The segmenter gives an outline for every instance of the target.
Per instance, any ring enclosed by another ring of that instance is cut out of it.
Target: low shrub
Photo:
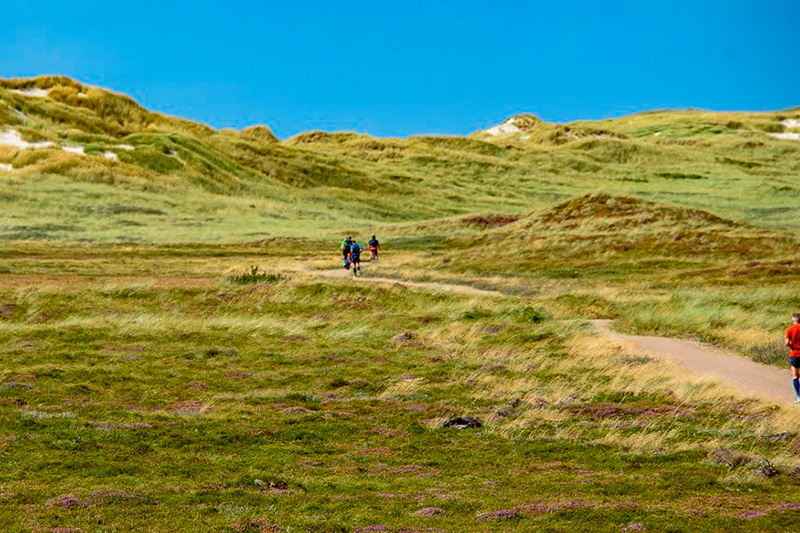
[[[550,314],[543,310],[527,306],[521,310],[520,315],[521,322],[536,323],[541,323],[545,321],[551,319]]]
[[[239,284],[264,283],[276,283],[288,279],[287,277],[281,274],[276,274],[260,271],[258,266],[251,266],[250,270],[238,275],[232,276],[229,279],[233,282]]]

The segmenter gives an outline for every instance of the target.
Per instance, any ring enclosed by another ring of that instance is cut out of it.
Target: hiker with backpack
[[[800,403],[800,313],[793,313],[792,317],[792,325],[787,329],[784,343],[790,350],[790,365],[793,381],[793,385],[796,395],[795,403]]]
[[[349,259],[351,246],[353,241],[352,236],[348,236],[341,242],[340,248],[343,254],[343,268],[347,269],[350,265]]]
[[[371,239],[368,242],[369,249],[371,253],[370,261],[373,262],[378,260],[378,255],[380,248],[380,244],[375,235],[372,235]]]
[[[353,278],[355,279],[360,273],[360,254],[363,249],[356,241],[355,239],[352,239],[352,242],[350,246],[350,263],[353,268]]]

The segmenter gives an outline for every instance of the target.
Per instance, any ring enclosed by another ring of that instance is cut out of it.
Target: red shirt
[[[795,323],[788,328],[786,333],[786,337],[790,342],[790,349],[791,347],[790,357],[800,357],[800,323]]]

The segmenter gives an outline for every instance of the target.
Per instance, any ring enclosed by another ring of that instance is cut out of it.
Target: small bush
[[[700,175],[694,174],[673,173],[665,172],[660,172],[655,175],[662,178],[671,179],[686,179],[693,180],[708,179],[705,177]]]
[[[344,387],[349,385],[348,381],[340,377],[338,377],[334,379],[328,384],[329,389],[330,388],[339,388]]]
[[[749,161],[740,160],[727,157],[717,158],[718,162],[725,164],[737,165],[745,168],[749,169],[761,166],[761,163]]]
[[[478,307],[468,310],[462,313],[462,318],[466,320],[473,320],[492,317],[493,313],[489,310]]]
[[[758,126],[761,130],[770,133],[779,133],[784,132],[785,128],[782,124],[778,123],[769,123]]]
[[[232,282],[240,284],[265,283],[276,283],[288,279],[286,276],[279,274],[275,274],[259,271],[259,266],[251,266],[249,271],[243,273],[229,278]]]
[[[756,362],[778,366],[788,366],[788,351],[785,346],[779,343],[768,343],[754,347],[748,355]]]
[[[544,322],[550,318],[550,314],[545,311],[536,308],[528,307],[523,308],[520,314],[520,318],[522,322],[535,323],[540,323]]]
[[[167,213],[160,209],[151,207],[121,204],[114,204],[107,207],[106,211],[111,214],[136,214],[159,215],[167,215]]]

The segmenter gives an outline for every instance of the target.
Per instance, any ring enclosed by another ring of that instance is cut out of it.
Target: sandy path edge
[[[602,336],[616,341],[633,343],[637,348],[652,355],[673,360],[697,376],[716,379],[733,386],[745,394],[784,404],[794,402],[795,396],[788,367],[788,360],[786,370],[756,362],[746,357],[729,353],[710,345],[694,341],[661,337],[628,335],[613,331],[609,328],[610,320],[589,320]],[[465,294],[503,296],[501,292],[484,290],[464,285],[455,285],[432,282],[415,282],[388,278],[367,276],[356,280],[371,283],[389,283],[432,290],[441,290]],[[339,269],[337,270],[319,270],[315,273],[329,277],[346,277],[351,275],[349,270]]]
[[[712,346],[694,341],[660,337],[627,335],[612,331],[609,327],[610,320],[591,320],[600,334],[613,340],[630,342],[643,351],[658,357],[668,358],[676,362],[696,375],[718,379],[734,386],[744,393],[781,403],[794,403],[795,396],[788,367],[784,370],[771,366],[758,363],[746,357],[732,354]]]
[[[433,291],[443,291],[477,295],[504,296],[501,292],[479,289],[471,286],[431,282],[417,282],[390,278],[365,276],[362,275],[354,281],[377,283],[390,283],[405,286],[422,288]],[[335,270],[320,270],[315,273],[329,277],[348,277],[352,275],[350,270],[340,269]]]

